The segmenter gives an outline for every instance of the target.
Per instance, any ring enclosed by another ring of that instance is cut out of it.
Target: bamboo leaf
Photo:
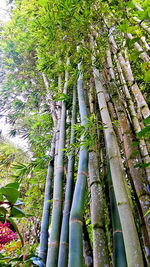
[[[146,82],[150,82],[150,70],[146,72],[145,75],[144,79]]]
[[[147,126],[139,132],[138,133],[138,137],[141,138],[146,138],[150,137],[150,125]]]
[[[144,216],[148,216],[146,215],[150,214],[150,208],[145,214]]]
[[[130,156],[130,159],[136,157],[140,152],[141,151],[137,151],[133,152]]]
[[[145,168],[149,166],[150,166],[150,163],[146,163],[142,164],[143,163],[138,163],[134,165],[134,168]]]
[[[19,256],[21,257],[16,257],[10,260],[9,262],[23,262],[23,255]]]
[[[126,45],[129,49],[134,47],[134,43],[140,40],[140,38],[138,37],[136,37],[132,39],[127,39],[126,41]]]
[[[144,123],[145,125],[149,125],[150,123],[150,116],[148,116],[145,120],[144,118]]]

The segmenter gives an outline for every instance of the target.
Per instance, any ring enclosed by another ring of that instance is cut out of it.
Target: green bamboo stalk
[[[46,182],[45,190],[44,203],[42,218],[41,230],[40,239],[40,250],[39,255],[42,259],[45,265],[46,262],[48,245],[48,231],[49,225],[50,209],[51,191],[51,181],[53,176],[54,164],[55,145],[55,132],[53,138],[51,145],[50,161],[49,162],[47,175]]]
[[[105,229],[105,224],[104,205],[104,201],[102,188],[100,178],[98,160],[98,158],[97,151],[93,150],[89,152],[89,162],[88,166],[89,172],[89,181],[88,183],[90,188],[91,194],[90,208],[91,216],[92,231],[93,239],[93,253],[94,267],[109,266],[110,266],[109,261],[109,254],[107,244]],[[94,113],[94,81],[93,76],[91,76],[90,83],[89,101],[90,109],[91,114]]]
[[[63,101],[62,106],[61,118],[60,127],[59,142],[59,146],[57,164],[56,175],[54,178],[54,184],[53,205],[51,225],[50,241],[48,247],[48,253],[46,265],[48,267],[57,267],[58,258],[59,246],[60,232],[61,228],[62,210],[62,200],[63,186],[64,166],[64,155],[65,139],[65,135],[66,115],[66,103],[67,102]],[[68,76],[68,70],[66,70],[65,75],[64,94],[67,94]],[[69,59],[67,59],[67,67],[69,64]]]
[[[131,267],[135,266],[140,267],[144,267],[142,253],[135,224],[130,203],[128,198],[128,194],[126,190],[125,181],[125,176],[118,145],[115,134],[113,129],[104,95],[104,91],[101,83],[99,77],[99,72],[97,68],[96,70],[95,63],[95,59],[94,42],[91,36],[91,44],[93,52],[92,60],[93,64],[93,69],[95,82],[99,105],[102,121],[105,127],[104,130],[105,140],[107,152],[109,159],[112,178],[118,209],[120,218],[123,235],[128,266]]]
[[[83,214],[84,204],[84,197],[86,189],[87,183],[88,161],[88,149],[81,146],[79,156],[79,158],[78,175],[74,193],[73,200],[70,217],[69,243],[69,262],[68,267],[82,267],[83,265],[83,248],[82,227]],[[85,101],[85,97],[83,89],[83,76],[81,72],[81,64],[82,63],[78,64],[79,76],[77,85],[78,91],[78,96],[79,104],[81,119],[81,124],[84,125],[88,122],[87,121],[85,117],[89,116],[88,115]],[[83,141],[83,136],[82,139]]]
[[[107,173],[106,175],[108,183],[109,195],[111,212],[111,216],[113,233],[113,265],[117,267],[118,266],[127,266],[126,259],[123,237],[122,232],[118,211],[114,190],[112,183],[111,173],[110,170],[110,166],[107,157]],[[108,106],[110,114],[111,114],[111,118],[113,121],[118,118],[116,118],[116,114],[113,106],[108,92],[106,88],[107,88],[105,81],[103,77],[102,72],[100,75],[100,79],[102,83],[104,88],[104,92]],[[111,79],[113,79],[114,75],[113,70],[111,65],[109,63],[108,67],[111,74]],[[117,127],[118,136],[122,142],[122,136],[120,132],[120,129]],[[106,156],[103,151],[104,157],[103,155],[102,160],[103,164],[105,164],[104,158],[106,158]],[[113,90],[113,85],[111,88],[111,93]],[[110,57],[106,60],[109,61]],[[115,93],[113,97],[116,97]],[[108,50],[107,52],[106,50],[106,56],[107,54]],[[106,71],[105,69],[105,73],[106,75]],[[108,78],[107,81],[108,83]]]
[[[69,221],[70,211],[73,193],[74,173],[75,152],[75,151],[72,148],[71,155],[69,155],[68,165],[67,182],[66,187],[65,198],[63,214],[62,225],[61,229],[60,246],[59,250],[58,267],[63,267],[67,266],[68,262],[68,257],[69,237]],[[70,144],[72,145],[75,141],[75,130],[74,125],[76,122],[76,88],[74,85],[73,94],[73,101],[72,114],[71,129],[71,133]]]
[[[116,267],[127,267],[127,264],[125,250],[124,244],[123,237],[120,220],[117,205],[114,190],[112,182],[109,160],[107,158],[107,175],[109,190],[110,203],[111,211],[112,222],[113,234],[113,265]]]
[[[134,140],[131,128],[126,115],[126,111],[120,102],[117,86],[115,82],[115,76],[113,68],[110,50],[108,49],[106,52],[107,57],[107,61],[111,82],[110,80],[111,88],[111,94],[114,94],[114,97],[112,96],[113,101],[117,114],[120,124],[119,128],[122,133],[122,141],[126,158],[129,167],[132,183],[134,184],[134,188],[136,192],[143,215],[149,238],[150,238],[150,230],[148,222],[148,217],[144,216],[147,211],[149,210],[150,200],[149,195],[147,191],[146,185],[143,173],[143,170],[141,169],[134,168],[134,166],[139,160],[139,154],[134,156],[134,158],[131,157],[131,154],[137,153],[136,152],[138,148],[132,146]]]

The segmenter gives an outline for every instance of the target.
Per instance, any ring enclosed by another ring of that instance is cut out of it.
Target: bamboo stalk
[[[89,162],[88,166],[89,172],[89,178],[91,194],[91,202],[90,206],[91,218],[92,229],[93,239],[93,253],[94,267],[107,266],[105,267],[110,266],[109,261],[109,255],[106,238],[105,227],[104,203],[102,188],[100,180],[97,152],[93,148],[93,150],[89,152]],[[91,114],[94,113],[94,84],[93,75],[90,80],[90,91],[89,96],[90,110]]]
[[[144,118],[147,118],[150,114],[150,112],[147,104],[133,76],[132,72],[126,63],[124,58],[121,53],[122,52],[118,52],[118,48],[116,44],[112,35],[109,36],[109,41],[112,46],[113,53],[116,54],[117,52],[119,62],[122,68],[128,82],[131,87],[131,89],[133,93],[136,100],[137,104],[139,107]]]
[[[142,21],[136,17],[134,15],[133,19],[137,22],[138,22],[141,27],[150,35],[150,30],[149,26],[148,26]]]
[[[54,101],[49,91],[49,84],[45,74],[43,72],[42,74],[43,80],[46,88],[47,94],[47,102],[48,104],[51,108],[51,114],[53,119],[54,127],[54,132],[53,139],[51,145],[51,149],[50,156],[51,158],[49,162],[45,188],[44,204],[42,218],[41,230],[40,241],[40,250],[39,255],[42,259],[45,265],[46,262],[48,246],[48,233],[49,223],[50,209],[50,205],[51,195],[50,197],[51,191],[51,186],[54,168],[55,151],[56,137],[56,133],[55,133],[57,125],[57,121],[56,106]]]
[[[88,158],[88,149],[81,146],[79,156],[79,158],[78,175],[74,193],[70,217],[69,243],[69,260],[68,267],[82,267],[83,265],[83,250],[82,229],[83,212],[84,206],[84,197],[86,189],[87,184]],[[78,91],[78,95],[79,105],[81,120],[81,124],[84,125],[88,122],[87,121],[85,117],[89,116],[88,115],[85,101],[85,97],[83,89],[83,76],[81,70],[81,63],[79,63],[78,66],[79,76],[77,85]],[[83,140],[83,136],[82,138],[81,142]]]
[[[107,161],[107,177],[109,189],[109,193],[111,212],[112,223],[113,235],[113,265],[116,266],[127,266],[124,244],[122,232],[118,210],[113,186],[112,181],[109,163],[108,158]],[[115,109],[108,92],[107,89],[107,85],[103,76],[101,72],[100,75],[100,80],[104,88],[104,95],[105,95],[108,106],[112,122],[113,121],[118,119]],[[117,127],[116,132],[121,143],[123,139],[122,134],[120,128],[121,127]],[[114,77],[115,77],[113,71],[112,66],[110,67],[109,65],[108,69],[110,70]],[[106,74],[106,69],[105,71],[105,77],[107,77],[107,84],[108,82],[108,78]],[[111,95],[113,90],[113,86],[110,86],[111,90]],[[112,98],[115,98],[116,96],[114,92]],[[104,158],[107,156],[105,155],[102,157]],[[129,200],[131,204],[131,199],[129,199]],[[128,191],[130,191],[128,189],[127,187],[127,191]],[[129,194],[129,192],[128,192],[128,196]]]
[[[137,156],[135,153],[139,149],[137,147],[133,147],[133,144],[132,146],[134,140],[132,132],[126,115],[126,111],[121,104],[119,100],[119,98],[117,86],[115,83],[115,76],[113,68],[110,50],[108,49],[106,52],[107,57],[107,61],[109,72],[111,79],[111,88],[114,90],[110,90],[116,95],[112,98],[114,103],[118,117],[122,134],[123,141],[123,145],[127,161],[130,171],[130,173],[134,186],[139,202],[142,211],[147,231],[150,240],[150,230],[148,220],[149,219],[145,216],[144,218],[145,212],[146,214],[149,209],[150,203],[149,193],[148,195],[146,184],[144,178],[144,174],[142,168],[138,169],[133,167],[140,161],[139,153]],[[132,154],[136,155],[134,157],[130,155],[134,155]]]
[[[140,38],[146,49],[146,51],[150,50],[150,47],[146,40],[145,36],[141,36],[141,38]]]
[[[110,266],[109,262],[108,249],[106,241],[105,224],[104,212],[103,201],[104,203],[102,189],[100,182],[99,171],[98,165],[97,156],[95,151],[93,151],[89,153],[89,174],[91,190],[91,205],[90,203],[92,229],[93,239],[93,251],[94,267],[106,266]]]
[[[55,132],[53,138],[51,145],[50,159],[48,167],[48,171],[47,173],[45,190],[44,203],[42,218],[41,230],[40,239],[40,250],[39,255],[42,259],[45,265],[46,262],[48,246],[48,231],[49,225],[50,209],[51,191],[51,186],[53,174],[54,167],[54,163],[55,145]]]
[[[111,210],[112,221],[113,231],[113,265],[116,267],[127,267],[127,264],[125,250],[124,244],[123,237],[120,220],[117,205],[114,190],[112,182],[109,160],[107,158],[107,173],[109,189],[109,193]]]
[[[67,182],[66,187],[65,199],[64,206],[62,224],[61,230],[60,245],[59,252],[58,267],[63,267],[67,266],[68,260],[69,234],[69,221],[70,211],[73,193],[73,188],[74,168],[75,156],[75,152],[73,148],[69,157],[68,166]],[[74,85],[73,94],[73,103],[72,112],[71,131],[71,136],[70,143],[71,145],[74,144],[75,140],[75,132],[74,125],[76,122],[76,88]]]
[[[52,217],[51,224],[51,228],[50,241],[48,247],[48,253],[46,265],[48,267],[57,267],[58,258],[59,246],[60,233],[62,214],[62,200],[63,182],[62,184],[64,173],[64,150],[63,150],[65,146],[65,134],[66,114],[66,103],[67,102],[63,101],[62,106],[61,118],[60,127],[59,142],[59,146],[57,164],[56,175],[54,178],[54,185],[53,204]],[[67,94],[68,76],[69,75],[68,70],[66,70],[65,75],[64,94]],[[69,64],[69,59],[67,59],[67,67]]]
[[[123,76],[122,70],[116,55],[114,55],[114,58],[116,62],[118,71],[122,85],[123,85],[123,91],[126,97],[129,108],[129,110],[130,114],[134,129],[136,134],[141,131],[141,129],[136,113],[132,99],[125,81],[124,74]],[[142,157],[143,155],[143,160],[145,163],[149,163],[150,162],[150,158],[148,153],[148,149],[146,145],[145,140],[141,139],[143,140],[139,140],[139,145],[141,153]],[[148,167],[145,168],[145,170],[147,175],[147,179],[149,183],[150,181],[150,168]]]
[[[143,11],[143,9],[139,6],[132,0],[132,2],[137,10]]]
[[[95,65],[95,61],[94,42],[91,36],[91,44],[93,52],[92,60],[93,64],[93,69],[96,88],[98,100],[102,121],[105,127],[104,132],[107,151],[108,157],[109,159],[112,178],[119,214],[120,218],[123,235],[128,266],[131,267],[133,266],[142,267],[144,266],[143,261],[142,253],[135,224],[126,189],[125,182],[125,177],[120,154],[115,134],[112,125],[108,111],[102,85],[99,79],[99,73],[98,69],[96,69]]]
[[[46,99],[48,104],[51,108],[51,112],[53,120],[54,125],[54,129],[56,126],[57,118],[56,109],[56,105],[49,91],[49,84],[46,76],[43,72],[42,74],[43,79],[46,89],[47,93],[47,97]],[[49,102],[50,100],[50,104]]]
[[[56,134],[56,140],[55,155],[54,171],[54,181],[55,179],[57,168],[57,161],[58,157],[59,143],[60,126],[61,120],[61,113],[62,105],[61,101],[58,101],[57,106],[57,110],[56,108],[57,114],[57,122],[56,129],[57,127]],[[58,90],[61,94],[62,92],[62,88],[61,83],[62,85],[62,78],[60,74],[58,77]]]
[[[141,52],[140,57],[144,60],[142,61],[147,62],[147,60],[150,64],[150,58],[146,52],[144,51],[143,50],[141,46],[140,46],[138,42],[134,42],[134,46],[137,51]],[[131,40],[134,38],[131,33],[127,33],[127,37]]]

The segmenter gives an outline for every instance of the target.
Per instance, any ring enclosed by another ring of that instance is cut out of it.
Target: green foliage
[[[87,147],[88,147],[88,150],[91,150],[96,149],[97,141],[97,130],[101,128],[101,129],[105,127],[100,121],[97,123],[96,119],[95,114],[92,114],[89,118],[85,117],[87,121],[88,122],[84,125],[82,125],[74,124],[74,125],[76,140],[74,144],[68,145],[69,146],[65,149],[64,149],[68,155],[69,155],[71,151],[75,149],[79,149],[82,145],[83,149]]]
[[[91,117],[87,118],[86,116],[87,123],[83,126],[84,125],[80,126],[76,125],[74,126],[75,130],[75,133],[78,139],[79,138],[83,137],[83,139],[81,141],[81,146],[83,146],[83,149],[87,147],[88,147],[89,150],[93,149],[96,144],[97,129],[102,128],[102,124],[100,121],[98,126],[97,123],[96,119],[95,114],[92,114]]]
[[[150,82],[150,70],[146,72],[145,75],[144,79],[146,82]]]
[[[18,204],[22,202],[20,202],[18,201],[19,195],[19,184],[17,183],[10,183],[5,186],[0,188],[1,200],[3,201],[0,201],[0,220],[3,221],[4,221],[4,216],[7,216],[9,222],[10,220],[11,224],[15,230],[18,234],[21,240],[22,244],[23,246],[24,244],[23,239],[18,229],[17,225],[13,219],[14,218],[18,218],[18,213],[20,218],[25,217],[26,215],[22,210],[18,208]]]
[[[54,101],[57,101],[55,102],[60,101],[64,101],[68,102],[69,100],[69,96],[63,93],[63,94],[57,92],[55,98],[54,96]]]
[[[12,177],[16,175],[16,172],[12,167],[13,164],[17,164],[15,163],[20,160],[23,162],[27,161],[26,154],[19,148],[17,148],[12,144],[3,139],[0,139],[0,163],[1,171],[0,173],[1,185],[4,185],[12,181]]]
[[[42,262],[41,258],[34,254],[31,254],[25,257],[23,256],[25,255],[20,255],[17,257],[12,257],[14,258],[8,257],[0,256],[0,263],[4,265],[1,266],[8,266],[6,267],[13,266],[20,266],[20,264],[22,264],[27,267],[31,266],[32,263],[32,266],[38,266],[43,267],[45,266]],[[5,263],[7,259],[8,264],[5,264]]]
[[[150,116],[148,116],[144,121],[145,127],[139,132],[138,133],[138,137],[141,139],[145,139],[150,140]]]
[[[138,136],[139,140],[144,139],[148,141],[149,143],[150,139],[150,116],[148,116],[145,120],[144,118],[144,123],[145,127],[139,132],[138,131]],[[140,162],[136,164],[135,163],[134,168],[138,168],[138,167],[142,168],[146,168],[146,167],[150,166],[150,163],[142,163]],[[139,151],[136,151],[135,154],[130,155],[133,156],[139,153]],[[135,146],[137,144],[139,144],[139,142],[135,142]]]
[[[126,46],[131,60],[133,72],[137,82],[144,94],[148,99],[150,75],[149,66],[147,62],[143,63],[140,58],[141,52],[137,52],[134,47],[135,42],[140,42],[140,38],[143,34],[143,30],[135,22],[132,17],[136,16],[141,20],[149,18],[150,7],[148,1],[137,1],[143,7],[144,11],[136,11],[132,0],[126,2],[117,0],[104,1],[66,0],[58,0],[54,1],[50,0],[16,0],[14,9],[11,13],[12,17],[1,30],[0,51],[1,64],[0,65],[2,85],[0,92],[0,111],[7,114],[7,120],[12,125],[11,132],[12,135],[20,134],[23,138],[27,138],[29,143],[30,151],[29,159],[22,158],[23,151],[13,150],[5,144],[1,144],[0,153],[0,165],[2,168],[0,175],[3,181],[3,186],[0,190],[0,201],[8,200],[11,205],[8,210],[1,206],[0,213],[3,218],[5,214],[18,219],[23,218],[29,214],[35,214],[36,218],[40,218],[42,210],[42,205],[47,167],[49,159],[48,153],[53,131],[53,123],[51,115],[51,107],[47,100],[48,97],[42,77],[42,73],[46,74],[49,84],[49,91],[57,106],[59,101],[66,101],[67,105],[68,113],[70,112],[72,89],[73,85],[77,78],[77,72],[76,67],[81,57],[83,64],[84,80],[85,86],[89,87],[89,80],[91,76],[91,52],[90,41],[91,25],[96,34],[97,47],[96,56],[96,67],[103,71],[102,59],[104,60],[105,51],[108,45],[108,31],[113,25],[116,39],[121,48],[123,44],[122,32],[134,34],[134,38],[126,41]],[[86,118],[87,122],[84,126],[77,124],[75,125],[76,137],[76,144],[65,149],[69,154],[72,149],[79,150],[80,146],[86,147],[90,150],[97,149],[97,130],[106,128],[99,120],[98,124],[93,113],[90,118]],[[62,80],[61,87],[63,87],[64,81],[65,62],[68,54],[70,58],[69,77],[69,96],[62,93],[62,88],[58,88],[58,76],[61,75]],[[38,266],[40,259],[31,256],[25,260],[21,254],[17,259],[13,259],[10,263],[15,265],[15,261],[25,265],[31,262]],[[149,139],[149,134],[150,126],[145,119],[145,127],[139,134],[139,139]],[[26,207],[23,212],[16,203],[20,193],[21,200],[23,198]],[[16,183],[9,183],[8,187],[3,180],[7,177],[8,181],[16,181]],[[80,58],[76,48],[80,44]],[[118,128],[118,122],[114,120],[113,125]],[[16,186],[20,183],[20,192]],[[89,225],[90,232],[91,234],[91,225]],[[143,169],[147,165],[142,165]],[[67,126],[69,131],[69,123]]]
[[[11,204],[13,205],[15,203],[19,196],[19,194],[18,190],[13,187],[5,186],[6,187],[2,187],[0,190],[0,191],[7,199],[10,203]]]

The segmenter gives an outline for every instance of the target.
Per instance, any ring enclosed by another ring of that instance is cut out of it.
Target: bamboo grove
[[[48,113],[50,117],[50,147],[39,148],[46,153],[49,148],[50,153],[45,180],[45,193],[44,200],[40,198],[41,208],[43,203],[43,214],[41,220],[40,250],[41,266],[52,267],[69,267],[92,266],[96,267],[113,266],[143,267],[150,265],[150,173],[149,138],[150,116],[149,106],[150,102],[150,37],[149,16],[150,4],[145,1],[140,10],[132,1],[113,1],[58,0],[54,1],[48,0],[15,0],[10,21],[2,28],[1,41],[1,55],[4,71],[2,77],[1,102],[0,109],[7,111],[9,121],[19,134],[25,135],[24,129],[27,127],[29,142],[35,150],[32,125],[26,123],[34,111],[39,117],[43,113]],[[22,103],[17,107],[16,99]]]

